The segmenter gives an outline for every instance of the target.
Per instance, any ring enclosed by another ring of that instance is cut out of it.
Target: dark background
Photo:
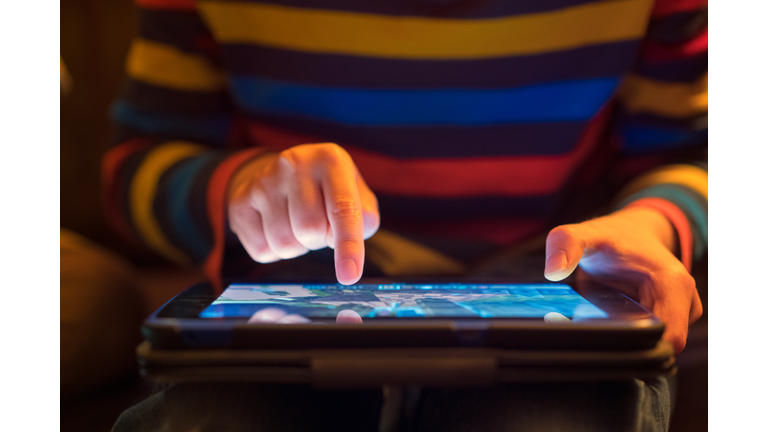
[[[72,76],[74,85],[69,93],[62,95],[60,105],[61,115],[61,205],[60,210],[61,226],[79,233],[119,253],[141,268],[163,267],[167,264],[151,251],[121,239],[109,228],[101,208],[100,193],[100,159],[112,143],[108,108],[119,93],[124,77],[124,59],[137,25],[137,12],[131,0],[62,0],[60,4],[60,53]],[[706,314],[691,330],[687,350],[677,359],[680,366],[678,400],[671,431],[707,431],[707,319]],[[134,376],[99,391],[73,400],[62,400],[61,430],[107,431],[122,410],[146,397],[152,387]],[[707,280],[707,259],[695,269],[699,287],[706,304]],[[157,286],[169,285],[161,281]]]
[[[100,159],[112,144],[112,131],[109,118],[110,105],[120,92],[124,78],[124,63],[130,42],[137,27],[137,10],[131,0],[62,0],[60,11],[60,53],[75,83],[68,93],[62,94],[60,105],[61,192],[60,222],[62,227],[70,229],[120,253],[134,263],[142,266],[162,264],[162,260],[153,252],[123,240],[110,229],[101,207],[100,190]]]

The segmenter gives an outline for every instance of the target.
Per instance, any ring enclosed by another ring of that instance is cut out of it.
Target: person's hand
[[[230,226],[252,258],[262,264],[296,257],[327,246],[335,249],[335,266],[338,282],[349,285],[357,282],[362,275],[364,259],[364,240],[376,233],[380,221],[376,197],[365,183],[348,153],[338,145],[326,143],[295,146],[280,153],[263,156],[242,167],[235,175],[230,186],[228,213]]]
[[[263,309],[257,312],[248,320],[248,324],[307,324],[312,322],[309,319],[301,315],[295,314],[288,314],[283,309],[271,307]],[[358,313],[350,309],[340,310],[337,315],[336,324],[362,324],[362,318]]]
[[[554,281],[559,281],[570,275],[578,265],[577,280],[595,279],[620,290],[634,298],[660,318],[666,325],[663,338],[673,344],[677,353],[681,352],[685,346],[689,325],[695,322],[702,314],[702,305],[693,279],[684,266],[674,255],[676,236],[671,223],[660,213],[652,209],[641,207],[622,209],[610,215],[577,224],[565,225],[554,228],[547,237],[546,250],[545,278]]]

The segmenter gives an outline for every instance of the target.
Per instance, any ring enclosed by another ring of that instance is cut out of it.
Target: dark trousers
[[[180,383],[172,385],[124,412],[112,430],[116,432],[130,431],[197,432],[220,431],[372,431],[385,430],[408,431],[612,431],[667,431],[670,417],[670,387],[666,378],[648,381],[632,380],[596,383],[526,383],[467,389],[414,388],[390,390],[386,403],[381,389],[346,390],[315,390],[306,385],[235,383]]]

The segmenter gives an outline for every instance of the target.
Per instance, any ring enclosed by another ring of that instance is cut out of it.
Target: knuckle
[[[301,154],[301,146],[295,146],[297,147],[293,147],[280,151],[278,154],[278,158],[281,159],[285,159],[291,161],[295,159],[295,157]]]
[[[659,301],[680,302],[684,301],[689,302],[698,295],[695,280],[680,262],[678,265],[672,265],[667,267],[661,271],[650,272],[646,276],[647,284],[654,293],[654,295]]]
[[[362,252],[362,243],[351,239],[338,239],[337,249],[345,251],[349,254],[356,255]]]
[[[688,272],[682,264],[678,262],[678,264],[668,268],[668,273],[666,277],[676,282],[674,283],[679,286],[687,292],[696,291],[696,284],[695,280],[692,275]]]
[[[323,143],[318,145],[317,149],[320,154],[325,161],[332,164],[335,164],[349,161],[350,157],[346,150],[340,146],[334,143]]]
[[[363,184],[363,188],[359,189],[360,193],[360,197],[363,210],[366,213],[373,214],[378,217],[379,213],[379,208],[378,201],[375,195]]]
[[[271,212],[271,204],[272,200],[268,194],[263,192],[252,194],[250,198],[250,204],[252,208],[259,212],[262,218],[262,219]]]
[[[351,163],[352,159],[348,152],[338,144],[329,142],[325,143],[306,144],[293,147],[280,153],[279,164],[281,176],[294,176],[296,172],[310,171],[318,166],[336,167]]]
[[[247,220],[248,214],[253,210],[249,206],[238,204],[236,205],[230,205],[228,209],[228,217],[230,222],[231,228],[233,232],[237,232],[237,230],[240,225],[240,221]]]
[[[271,250],[268,246],[264,245],[252,245],[247,249],[252,259],[260,263],[268,263],[273,262],[279,258],[271,251]]]
[[[299,170],[307,163],[306,150],[305,152],[306,146],[296,146],[283,151],[279,153],[277,161],[278,168],[286,170],[289,172],[294,172]]]
[[[266,255],[272,252],[271,251],[263,234],[264,233],[248,233],[248,235],[237,234],[241,242],[246,249],[253,255]]]
[[[275,255],[271,253],[265,253],[267,254],[262,254],[252,255],[252,258],[257,262],[264,264],[271,263],[276,261],[280,259],[280,258]]]
[[[703,310],[699,308],[700,309],[695,310],[695,311],[692,317],[691,323],[692,323],[700,319],[703,314]]]
[[[300,159],[296,157],[296,153],[294,152],[282,151],[276,161],[275,170],[279,177],[289,176],[294,175],[297,170],[297,166],[301,163]]]
[[[353,218],[361,216],[361,209],[359,204],[356,200],[352,199],[338,199],[333,202],[331,210],[332,215],[338,218]]]
[[[380,224],[380,216],[378,212],[364,211],[363,214],[364,225],[369,228],[378,228]]]
[[[694,278],[687,271],[681,276],[681,281],[684,285],[689,291],[696,291],[696,282]]]
[[[561,225],[554,228],[550,231],[548,237],[557,240],[565,240],[572,239],[577,237],[577,230],[576,226],[572,224],[566,225]]]
[[[308,252],[308,249],[296,240],[292,233],[274,236],[268,239],[269,245],[273,254],[280,258],[285,259],[295,258]]]
[[[278,256],[282,256],[289,253],[297,247],[297,243],[295,239],[291,236],[283,235],[277,235],[270,239],[270,245],[274,251]]]
[[[307,217],[305,218],[301,218],[297,220],[293,228],[294,232],[297,237],[313,237],[321,235],[324,236],[327,231],[327,222],[325,218],[311,217]]]
[[[272,175],[272,173],[266,173],[263,176],[259,177],[256,184],[257,186],[252,189],[251,195],[254,200],[258,199],[262,199],[262,200],[266,197],[268,192],[275,191],[280,186],[281,182],[279,175]]]

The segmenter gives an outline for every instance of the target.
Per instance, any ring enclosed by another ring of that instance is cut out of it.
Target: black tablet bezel
[[[209,283],[200,283],[191,287],[168,302],[145,321],[142,332],[153,345],[169,349],[195,348],[200,349],[301,349],[379,347],[437,347],[464,346],[527,349],[581,349],[594,350],[607,349],[618,350],[647,349],[654,346],[660,339],[664,326],[655,316],[630,298],[610,288],[597,284],[586,286],[570,285],[593,304],[609,314],[609,318],[591,319],[576,323],[549,324],[540,319],[520,318],[377,318],[366,319],[362,325],[339,324],[328,325],[303,324],[285,325],[272,324],[252,325],[244,318],[198,318],[199,313],[219,296]],[[525,284],[547,282],[542,280],[502,279],[437,279],[400,278],[396,279],[365,279],[360,283],[462,283]],[[279,283],[304,284],[334,283],[334,281],[313,279],[293,280],[261,280],[234,279],[225,281],[225,286],[234,283]],[[334,320],[314,320],[328,324],[332,324]]]

